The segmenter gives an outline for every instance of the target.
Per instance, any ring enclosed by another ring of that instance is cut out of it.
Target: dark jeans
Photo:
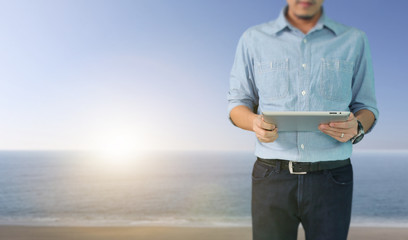
[[[305,175],[296,175],[290,174],[288,170],[280,170],[279,166],[272,166],[258,160],[254,164],[252,175],[252,216],[253,240],[293,240],[297,239],[298,224],[302,223],[307,240],[343,240],[347,239],[350,222],[352,201],[353,183],[353,175],[352,164],[334,169],[312,172]]]

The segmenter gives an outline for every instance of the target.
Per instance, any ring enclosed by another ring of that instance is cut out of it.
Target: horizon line
[[[161,152],[179,152],[183,151],[184,152],[254,152],[254,150],[252,149],[149,149],[141,150],[139,149],[134,151],[135,153],[140,152],[152,152],[156,151]],[[44,151],[60,151],[83,152],[97,152],[101,150],[95,149],[0,149],[0,151],[24,151],[28,152],[31,151],[35,152]],[[354,152],[352,153],[382,153],[386,152],[401,153],[408,153],[408,149],[356,149],[352,151]]]

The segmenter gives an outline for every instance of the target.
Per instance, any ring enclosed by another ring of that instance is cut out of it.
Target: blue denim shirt
[[[305,35],[286,20],[284,8],[277,20],[252,27],[245,31],[239,41],[230,78],[230,89],[228,94],[229,112],[238,105],[245,105],[259,114],[264,111],[350,111],[354,113],[362,109],[368,109],[378,118],[374,85],[374,78],[369,46],[366,36],[362,31],[336,23],[328,18],[323,13],[315,27]],[[342,143],[317,130],[316,132],[280,132],[277,141],[270,143],[262,143],[257,138],[255,155],[262,158],[273,158],[297,161],[311,162],[348,159],[353,151],[351,142]]]

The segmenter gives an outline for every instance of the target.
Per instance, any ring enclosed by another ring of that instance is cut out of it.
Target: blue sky
[[[228,121],[226,96],[228,89],[229,74],[239,37],[248,27],[275,19],[287,1],[282,0],[231,1],[200,0],[194,1],[181,0],[123,1],[23,1],[0,1],[0,114],[0,149],[98,149],[121,145],[139,150],[162,149],[193,150],[251,150],[255,144],[253,134],[233,127]],[[371,46],[376,80],[376,86],[380,118],[375,130],[367,136],[357,149],[407,149],[408,143],[405,136],[408,131],[407,120],[408,84],[404,72],[407,66],[408,38],[404,23],[408,1],[354,1],[350,0],[334,1],[327,0],[324,5],[327,16],[344,24],[354,26],[366,32]]]

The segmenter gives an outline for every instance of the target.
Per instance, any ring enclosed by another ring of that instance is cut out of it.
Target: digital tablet
[[[319,131],[318,126],[320,124],[324,124],[332,122],[338,122],[347,120],[351,112],[339,111],[324,111],[316,112],[288,111],[282,112],[263,112],[264,121],[275,124],[279,131]]]

